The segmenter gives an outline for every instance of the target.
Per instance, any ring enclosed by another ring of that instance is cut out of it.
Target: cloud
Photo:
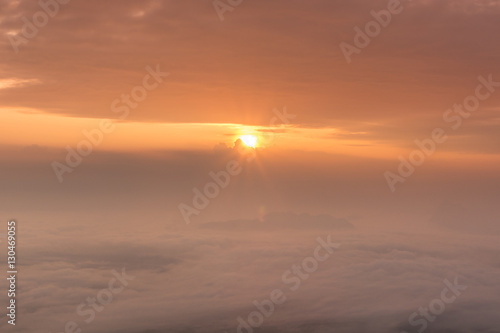
[[[495,296],[499,291],[496,276],[500,273],[496,258],[497,238],[488,236],[468,237],[465,244],[458,235],[434,231],[406,234],[385,230],[371,231],[365,230],[331,231],[332,240],[341,243],[340,247],[305,280],[297,291],[291,291],[291,284],[282,282],[283,273],[313,254],[317,237],[326,238],[328,234],[314,228],[262,230],[253,233],[206,229],[162,230],[157,227],[155,234],[136,232],[141,228],[128,224],[118,234],[115,227],[103,225],[98,235],[93,227],[81,222],[72,223],[80,226],[79,230],[65,230],[58,227],[59,223],[47,221],[39,228],[27,220],[22,225],[31,232],[24,236],[24,256],[31,263],[23,268],[23,287],[19,299],[24,301],[20,307],[19,328],[35,333],[61,330],[67,320],[74,320],[85,330],[97,333],[118,330],[128,333],[150,332],[236,332],[238,315],[244,318],[256,309],[252,301],[263,302],[275,288],[285,292],[288,301],[276,307],[274,314],[266,319],[261,332],[325,332],[334,330],[347,333],[416,331],[408,322],[408,316],[441,295],[445,279],[452,281],[456,278],[468,288],[428,327],[427,332],[480,332],[495,331],[500,304]],[[74,311],[80,303],[106,286],[113,269],[119,270],[123,265],[136,279],[88,325]],[[170,258],[167,271],[156,269],[165,261],[161,258]],[[140,227],[147,229],[158,221],[143,220]]]
[[[216,230],[237,230],[242,231],[263,230],[304,229],[315,229],[328,231],[329,230],[334,230],[351,229],[355,227],[345,219],[337,219],[331,216],[323,214],[323,215],[296,214],[288,212],[276,212],[267,214],[258,219],[236,220],[220,222],[211,222],[200,225],[200,227]]]
[[[348,4],[336,1],[317,1],[313,4],[300,1],[256,1],[240,6],[223,24],[219,21],[211,2],[187,1],[149,1],[139,4],[134,1],[101,1],[69,2],[16,57],[6,38],[0,43],[0,53],[6,62],[0,66],[0,72],[8,77],[30,75],[39,79],[44,84],[6,91],[2,97],[2,107],[25,107],[68,116],[110,118],[110,103],[142,80],[145,66],[158,64],[172,75],[130,116],[130,121],[234,123],[268,125],[270,110],[283,104],[301,116],[293,121],[302,126],[333,125],[339,121],[358,121],[362,119],[382,122],[399,117],[405,118],[406,128],[415,125],[415,120],[424,125],[429,125],[428,120],[414,118],[416,114],[431,116],[442,113],[450,104],[467,95],[477,76],[498,72],[498,64],[492,55],[498,52],[498,44],[494,42],[499,13],[496,2],[464,0],[460,1],[416,1],[390,25],[351,66],[346,64],[338,47],[339,42],[352,40],[355,26],[362,26],[370,17],[368,12],[385,8],[388,1],[353,1]],[[3,33],[22,28],[21,16],[31,17],[39,8],[38,3],[21,0],[16,7],[4,2],[5,13],[0,28]],[[43,58],[36,62],[29,61],[37,54],[44,54]],[[489,102],[494,105],[500,96]]]
[[[19,88],[22,87],[29,85],[39,84],[41,83],[39,80],[35,79],[29,79],[13,78],[10,78],[6,79],[1,79],[0,82],[0,90],[5,89]]]

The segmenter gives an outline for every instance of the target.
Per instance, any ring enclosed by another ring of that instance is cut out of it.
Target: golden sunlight
[[[255,148],[257,144],[258,140],[258,138],[254,135],[242,135],[244,136],[240,136],[240,138],[245,145],[252,148]]]

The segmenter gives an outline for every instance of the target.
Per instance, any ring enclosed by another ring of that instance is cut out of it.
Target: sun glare
[[[255,148],[257,144],[258,140],[256,136],[254,135],[244,135],[240,137],[240,138],[245,145],[249,147]]]

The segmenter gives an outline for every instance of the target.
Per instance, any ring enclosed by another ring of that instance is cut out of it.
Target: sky
[[[4,248],[7,221],[16,220],[19,228],[19,294],[18,321],[15,327],[0,319],[1,331],[98,333],[227,332],[500,332],[498,292],[498,262],[500,158],[500,43],[500,2],[495,0],[271,0],[86,0],[0,0],[0,216],[5,226],[0,228],[0,242]],[[319,237],[331,237],[340,245],[295,292],[280,280],[283,272],[312,255]],[[123,267],[135,277],[89,324],[75,310],[86,297],[96,296]],[[408,320],[413,312],[430,304],[455,277],[468,286],[436,319],[415,325]],[[257,327],[237,328],[259,302],[281,287],[288,299]]]

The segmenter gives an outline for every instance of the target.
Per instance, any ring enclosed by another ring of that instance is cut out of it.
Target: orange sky
[[[119,7],[113,2],[73,2],[61,8],[60,14],[15,54],[7,38],[0,40],[0,103],[1,139],[4,144],[21,146],[33,144],[54,147],[75,146],[80,139],[81,131],[98,123],[99,119],[120,120],[121,113],[113,112],[113,102],[142,84],[148,66],[169,73],[126,116],[98,149],[113,150],[161,149],[211,149],[220,142],[230,147],[240,132],[255,131],[251,126],[268,126],[273,116],[273,109],[287,107],[289,113],[296,115],[287,128],[280,130],[280,139],[275,143],[285,148],[347,153],[393,158],[413,147],[413,140],[426,138],[434,128],[445,126],[442,116],[445,111],[474,92],[478,76],[492,75],[500,80],[499,64],[496,57],[499,8],[496,2],[464,0],[451,2],[429,1],[414,1],[348,65],[339,47],[340,42],[352,42],[355,26],[363,26],[371,17],[361,1],[347,3],[323,1],[311,6],[305,2],[293,2],[284,6],[266,2],[244,3],[221,23],[209,2],[200,5],[192,1],[164,2],[152,1],[121,1]],[[470,154],[498,154],[499,141],[498,92],[480,104],[480,110],[464,122],[461,130],[448,134],[453,138],[440,150]],[[5,16],[0,25],[0,32],[12,34],[22,29],[15,17],[36,11],[38,5],[33,2],[4,2],[2,10]],[[79,21],[78,29],[68,33],[67,22]],[[374,9],[383,9],[387,5],[382,1],[371,4]],[[258,15],[260,25],[249,23]]]
[[[53,161],[64,161],[68,149],[76,149],[92,135],[100,141],[93,146],[94,155],[86,159],[78,170],[65,176],[78,182],[78,173],[104,176],[109,161],[131,160],[149,165],[174,163],[173,177],[191,184],[221,163],[219,152],[229,152],[240,135],[258,136],[262,179],[276,173],[275,169],[265,171],[265,165],[285,165],[292,173],[317,177],[308,181],[306,176],[288,195],[295,195],[292,206],[296,207],[302,192],[310,183],[319,193],[326,184],[342,183],[341,193],[350,193],[350,203],[321,205],[320,210],[336,210],[357,203],[359,194],[348,189],[358,188],[359,179],[366,179],[384,195],[389,191],[383,175],[387,171],[396,172],[401,157],[408,159],[418,147],[416,141],[428,141],[436,129],[442,129],[447,141],[439,144],[413,178],[400,187],[418,186],[421,176],[429,182],[444,173],[450,183],[464,181],[461,172],[474,172],[478,183],[487,184],[492,171],[498,169],[500,157],[499,107],[500,87],[499,45],[496,40],[499,30],[500,7],[496,1],[478,0],[445,1],[425,0],[406,3],[403,11],[348,63],[339,47],[341,43],[354,43],[355,27],[362,27],[373,18],[369,11],[387,9],[387,1],[333,1],[321,0],[311,4],[305,1],[246,1],[220,20],[211,2],[154,0],[142,1],[72,1],[61,7],[58,14],[15,52],[8,38],[23,32],[20,16],[31,17],[40,9],[38,3],[26,1],[1,1],[0,31],[6,38],[0,39],[0,146],[8,180],[27,179],[23,163],[28,160],[33,164],[25,167],[40,169],[50,181],[57,181],[51,166]],[[470,115],[449,110],[479,92],[488,95]],[[174,183],[171,191],[190,193],[191,186]],[[151,179],[169,179],[162,170]],[[105,134],[100,128],[103,122],[109,125]],[[191,163],[196,163],[196,172],[191,173]],[[484,87],[484,79],[493,82]]]

